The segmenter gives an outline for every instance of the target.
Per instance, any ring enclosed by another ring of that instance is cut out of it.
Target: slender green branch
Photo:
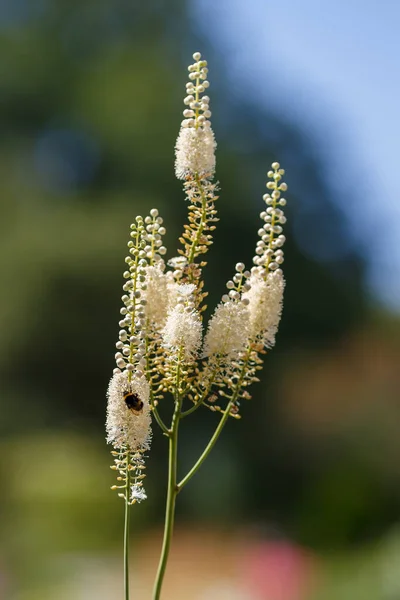
[[[177,493],[176,489],[177,473],[177,460],[178,430],[179,418],[176,414],[175,422],[172,426],[172,432],[169,439],[169,462],[168,485],[163,543],[159,565],[153,592],[153,600],[159,600],[162,586],[167,564],[172,536],[174,523],[174,518],[176,497]]]
[[[157,409],[151,401],[150,403],[152,412],[159,426],[165,435],[170,435],[170,430],[169,430],[160,416],[158,411]]]
[[[198,402],[194,403],[192,407],[181,413],[180,417],[183,418],[189,415],[199,408],[200,407],[202,403],[202,399],[201,398]]]
[[[129,526],[130,522],[130,504],[129,500],[130,486],[130,453],[131,452],[127,451],[126,456],[126,478],[125,501],[125,508],[124,531],[124,582],[125,600],[129,600],[129,536],[130,530]]]
[[[179,483],[177,487],[178,494],[181,490],[197,471],[203,463],[208,456],[217,441],[228,418],[230,410],[232,406],[234,400],[230,399],[224,411],[221,419],[214,433],[203,452],[192,468],[187,474]]]
[[[231,409],[239,394],[249,361],[251,349],[249,348],[246,355],[238,381],[225,409],[223,413],[220,421],[214,433],[203,452],[192,468],[182,480],[177,484],[177,492],[178,494],[181,490],[195,474],[208,456],[218,439],[229,416]]]

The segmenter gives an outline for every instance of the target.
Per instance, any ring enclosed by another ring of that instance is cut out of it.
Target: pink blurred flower
[[[314,558],[304,550],[288,542],[280,541],[278,542],[265,542],[256,544],[250,547],[244,559],[243,572],[246,588],[250,590],[252,596],[256,600],[304,600],[309,593],[316,570]]]

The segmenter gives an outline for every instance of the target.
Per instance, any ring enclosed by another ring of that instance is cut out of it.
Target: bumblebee
[[[133,393],[134,392],[125,391],[123,395],[124,400],[127,407],[133,414],[138,415],[142,412],[143,408],[143,403],[142,401],[137,394]]]

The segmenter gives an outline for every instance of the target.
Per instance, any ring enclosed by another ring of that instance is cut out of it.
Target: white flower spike
[[[209,86],[207,79],[207,62],[201,59],[200,53],[196,53],[192,56],[196,62],[189,66],[189,82],[186,87],[187,95],[184,100],[184,104],[188,106],[183,112],[184,117],[176,143],[176,153],[175,170],[177,179],[185,179],[197,176],[201,178],[210,178],[215,172],[215,152],[216,144],[210,121],[211,113],[209,109],[209,97],[203,94]]]

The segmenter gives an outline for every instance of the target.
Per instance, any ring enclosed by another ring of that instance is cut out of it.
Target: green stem
[[[159,600],[165,574],[171,543],[174,525],[175,507],[177,492],[177,462],[178,440],[178,432],[183,398],[180,386],[181,361],[182,357],[182,348],[180,348],[177,359],[177,367],[175,387],[175,406],[170,429],[168,432],[169,440],[168,486],[165,518],[164,533],[162,549],[157,573],[153,591],[153,600]]]
[[[169,431],[167,427],[161,418],[157,409],[152,402],[150,402],[151,406],[152,413],[153,413],[156,420],[159,426],[165,435],[169,435]]]
[[[158,570],[153,591],[153,600],[159,600],[162,586],[167,564],[172,536],[174,523],[175,505],[177,493],[177,458],[178,438],[179,416],[181,401],[176,406],[172,422],[172,425],[169,436],[169,459],[168,486],[166,507],[164,533],[163,543]]]
[[[126,463],[127,470],[126,479],[125,502],[125,511],[124,534],[124,582],[125,600],[129,600],[129,535],[130,527],[129,529],[130,517],[130,505],[129,501],[130,485],[130,454],[131,453],[127,452],[126,459]]]
[[[181,413],[181,418],[183,418],[189,415],[199,408],[199,406],[203,403],[199,401],[195,403],[194,403],[192,407]]]

